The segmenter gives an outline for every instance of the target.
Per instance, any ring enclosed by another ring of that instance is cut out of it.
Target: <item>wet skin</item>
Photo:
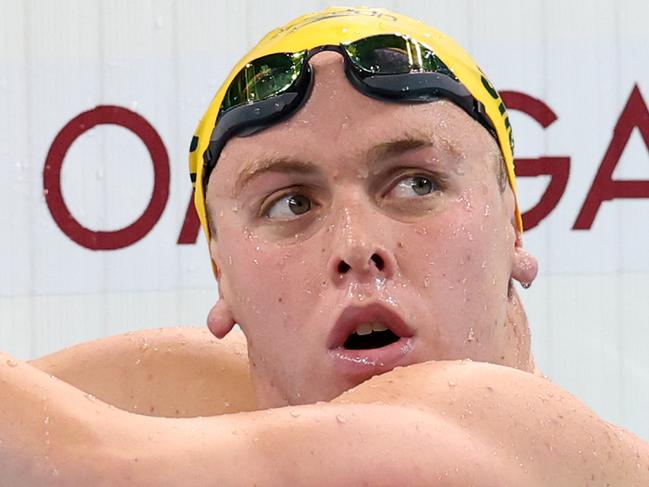
[[[528,323],[511,281],[532,282],[537,264],[524,250],[512,223],[514,203],[510,190],[500,191],[494,166],[495,145],[484,130],[454,106],[444,102],[422,105],[391,105],[368,99],[348,88],[335,54],[314,57],[318,79],[312,98],[295,117],[262,133],[229,142],[209,187],[208,201],[218,234],[209,247],[220,271],[220,299],[210,313],[207,325],[220,338],[238,321],[246,334],[251,371],[248,376],[243,337],[233,332],[217,345],[202,329],[149,330],[81,345],[28,364],[0,352],[0,485],[323,485],[564,486],[586,485],[649,486],[649,446],[634,436],[599,419],[573,396],[531,372]],[[380,350],[331,350],[358,319],[387,320],[411,346],[395,356]],[[317,164],[315,173],[266,171],[237,193],[234,182],[254,159],[289,156]],[[418,136],[379,157],[371,148],[406,134]],[[149,417],[134,413],[170,416],[212,415],[188,418]],[[264,409],[276,405],[312,403],[323,398],[330,402]],[[367,354],[359,363],[343,358]],[[295,196],[291,204],[286,197],[286,187]],[[476,361],[441,360],[469,357]]]
[[[316,84],[306,104],[289,119],[253,135],[229,140],[211,177],[207,193],[208,210],[217,236],[210,243],[211,255],[220,271],[220,299],[210,314],[209,327],[218,337],[226,334],[234,322],[240,324],[247,338],[252,375],[261,407],[328,401],[372,376],[395,367],[432,360],[469,358],[531,371],[528,324],[510,284],[512,278],[530,283],[536,273],[536,261],[524,251],[512,222],[515,202],[510,188],[502,192],[497,180],[498,146],[489,133],[459,108],[447,101],[419,104],[398,104],[368,98],[353,88],[344,75],[341,55],[325,52],[312,58]],[[390,352],[348,353],[330,337],[340,315],[376,305],[386,324],[401,319],[403,340]]]

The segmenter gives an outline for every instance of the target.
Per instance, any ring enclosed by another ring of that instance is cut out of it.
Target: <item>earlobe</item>
[[[226,336],[235,324],[235,321],[230,308],[225,299],[221,297],[208,313],[207,321],[207,325],[212,334],[220,339]]]
[[[524,249],[520,243],[518,238],[514,250],[511,277],[516,280],[519,281],[524,288],[529,287],[536,277],[538,272],[538,263],[535,257]]]

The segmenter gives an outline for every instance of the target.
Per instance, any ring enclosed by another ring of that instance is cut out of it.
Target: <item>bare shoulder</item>
[[[254,393],[249,374],[245,336],[239,332],[233,332],[221,340],[216,339],[206,328],[178,327],[176,328],[148,329],[109,337],[73,346],[30,362],[34,366],[67,382],[78,388],[122,409],[143,414],[178,417],[203,416],[255,409]]]
[[[467,361],[428,362],[397,369],[372,379],[338,397],[334,403],[383,403],[421,410],[459,426],[467,434],[485,447],[485,455],[504,456],[523,471],[533,472],[543,485],[574,485],[587,483],[591,485],[649,485],[649,445],[634,435],[603,420],[574,396],[542,377],[507,367]]]

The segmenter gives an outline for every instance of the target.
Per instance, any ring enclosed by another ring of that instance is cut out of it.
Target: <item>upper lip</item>
[[[363,306],[348,306],[342,311],[329,335],[328,342],[329,349],[334,349],[343,346],[345,342],[351,333],[355,332],[358,326],[364,323],[373,322],[377,322],[382,324],[392,331],[396,336],[409,338],[414,335],[413,331],[397,313],[381,303],[375,303]]]

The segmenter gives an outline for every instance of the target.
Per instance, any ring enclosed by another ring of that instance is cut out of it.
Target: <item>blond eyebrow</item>
[[[461,153],[457,145],[445,138],[440,137],[436,137],[432,140],[427,134],[410,133],[399,137],[391,141],[384,142],[371,147],[367,152],[367,159],[373,161],[384,159],[396,156],[408,151],[424,147],[440,147],[457,156]]]
[[[239,194],[252,180],[264,173],[273,172],[289,174],[294,173],[310,176],[317,176],[322,174],[322,170],[317,164],[290,156],[278,156],[256,160],[249,164],[239,175],[235,183],[235,194]],[[436,138],[434,142],[427,134],[409,133],[392,140],[377,144],[364,151],[365,158],[370,161],[376,161],[396,156],[408,151],[424,147],[440,146],[457,156],[461,153],[455,144],[444,138]]]
[[[240,173],[235,184],[235,194],[239,194],[251,181],[262,174],[270,172],[285,173],[297,173],[305,175],[319,175],[322,171],[318,166],[311,162],[306,161],[288,156],[283,156],[279,157],[274,157],[257,160],[250,164]]]

